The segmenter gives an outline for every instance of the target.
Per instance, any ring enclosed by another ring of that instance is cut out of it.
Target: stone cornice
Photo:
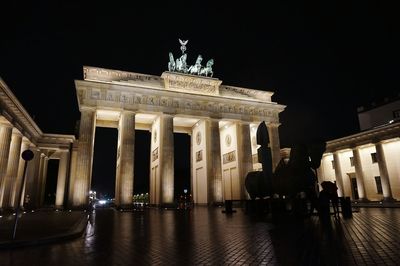
[[[219,89],[220,95],[222,96],[240,99],[246,98],[251,101],[256,100],[264,102],[271,102],[271,96],[275,93],[268,91],[262,91],[244,88],[231,86],[222,85]]]
[[[146,88],[136,86],[134,87],[124,85],[75,80],[79,107],[114,108],[142,112],[165,112],[173,114],[178,113],[196,116],[204,116],[217,118],[236,119],[247,121],[262,121],[279,123],[279,119],[278,114],[284,110],[285,106],[270,102],[252,101],[233,99],[222,96],[208,95],[200,95],[188,93]]]
[[[71,143],[74,143],[76,139],[74,135],[70,135],[52,134],[43,134],[37,143],[37,146],[42,149],[57,149],[55,150],[64,149],[69,149]]]
[[[345,149],[351,149],[363,145],[370,143],[377,143],[384,140],[392,138],[400,137],[400,123],[391,124],[352,135],[337,139],[333,140],[327,142],[327,147],[326,152],[334,152],[338,150]]]
[[[2,113],[9,121],[12,124],[21,131],[26,136],[33,139],[35,142],[43,133],[27,112],[22,105],[14,95],[2,79],[0,77],[0,104]]]

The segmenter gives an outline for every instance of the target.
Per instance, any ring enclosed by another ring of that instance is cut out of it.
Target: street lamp
[[[20,190],[18,195],[17,198],[20,201],[17,201],[16,213],[15,218],[13,233],[12,239],[14,240],[15,238],[18,220],[18,213],[20,208],[20,204],[22,200],[22,193],[25,182],[27,165],[29,161],[33,159],[34,155],[34,153],[30,150],[24,150],[26,151],[22,152],[21,156],[24,161],[24,167],[22,180]]]

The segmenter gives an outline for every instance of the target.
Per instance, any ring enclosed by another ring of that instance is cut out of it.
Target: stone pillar
[[[11,209],[13,205],[12,202],[12,197],[13,191],[17,177],[18,171],[19,159],[21,151],[22,134],[18,130],[14,128],[12,132],[12,135],[10,147],[9,157],[6,176],[5,177],[3,190],[0,195],[3,195],[1,207],[4,209]]]
[[[39,207],[40,194],[40,179],[39,174],[40,170],[41,154],[39,149],[31,145],[30,150],[34,153],[34,158],[28,163],[26,176],[25,185],[24,206],[29,209],[34,209]]]
[[[250,129],[250,125],[245,123],[239,123],[238,126],[237,139],[238,137],[238,155],[239,177],[241,195],[241,199],[249,199],[247,192],[245,188],[245,179],[248,173],[252,171],[253,169],[252,157],[251,144]]]
[[[41,156],[42,163],[43,162],[41,166],[42,170],[41,171],[41,183],[40,198],[40,202],[42,206],[44,203],[45,192],[47,179],[47,173],[49,157],[43,154]]]
[[[72,151],[70,166],[69,182],[68,199],[68,207],[71,207],[73,204],[73,199],[74,185],[76,174],[77,157],[78,153],[78,141],[73,142]]]
[[[118,167],[117,167],[116,190],[115,201],[116,205],[122,208],[126,208],[131,206],[133,202],[133,194],[134,172],[134,154],[135,132],[135,113],[123,111],[121,114],[119,125],[119,130],[117,163]]]
[[[21,156],[22,152],[29,149],[30,143],[28,139],[24,137],[22,140],[20,151],[18,169],[16,181],[12,190],[11,200],[13,209],[14,208],[16,208],[19,202],[20,206],[23,206],[24,190],[22,190],[21,195],[19,195],[21,188],[21,186],[25,186],[25,184],[22,184],[24,165],[25,167],[25,162],[22,158]]]
[[[339,197],[343,197],[345,196],[345,192],[344,187],[342,173],[340,161],[340,157],[339,152],[337,152],[337,151],[333,153],[334,161],[335,174],[337,187],[338,187],[338,195]]]
[[[393,199],[392,192],[387,167],[385,155],[382,143],[377,143],[376,145],[375,143],[377,159],[380,174],[382,187],[383,195],[383,200],[388,201],[394,200]]]
[[[353,148],[352,152],[353,152],[354,163],[356,176],[357,184],[357,190],[359,195],[360,201],[364,201],[367,200],[366,192],[365,188],[364,179],[364,172],[363,172],[361,159],[360,152],[359,148]]]
[[[67,173],[69,160],[69,151],[61,151],[60,154],[59,164],[58,173],[57,183],[55,204],[56,208],[63,208],[64,204],[64,199],[66,188]]]
[[[161,203],[165,205],[173,204],[174,200],[174,146],[173,123],[173,116],[171,115],[163,114],[160,118],[160,159],[161,193]]]
[[[93,158],[94,137],[95,133],[96,114],[95,110],[87,108],[83,108],[81,111],[81,116],[79,138],[79,142],[77,163],[76,176],[74,179],[73,207],[80,208],[85,207],[88,203],[88,199],[91,180],[91,173]]]
[[[220,133],[219,125],[219,121],[215,120],[210,120],[206,122],[206,128],[207,132],[206,138],[207,144],[207,159],[208,195],[208,203],[223,203],[222,181],[221,158]]]
[[[6,177],[9,158],[9,154],[12,135],[12,126],[8,124],[0,122],[0,208],[3,208],[3,197],[5,190]]]
[[[278,123],[268,123],[267,126],[269,137],[269,143],[271,151],[272,161],[272,166],[274,170],[279,163],[280,159],[280,147],[279,130],[278,128],[280,124]]]

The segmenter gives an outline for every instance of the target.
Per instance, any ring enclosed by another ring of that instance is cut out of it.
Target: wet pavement
[[[151,209],[140,212],[120,212],[110,209],[96,211],[84,237],[55,244],[21,248],[0,251],[0,265],[143,265],[400,265],[400,209],[369,208],[353,214],[353,218],[336,221],[332,218],[331,223],[321,224],[317,216],[304,219],[297,219],[292,216],[274,219],[270,217],[259,218],[247,215],[240,209],[235,213],[230,215],[222,214],[220,208],[197,207],[190,211],[178,211]]]
[[[12,239],[12,235],[15,222],[15,215],[10,214],[6,215],[4,214],[0,216],[0,250],[9,244],[18,245],[22,243],[28,243],[34,241],[45,240],[47,241],[55,237],[59,237],[73,233],[77,230],[82,230],[86,219],[87,221],[87,213],[80,211],[65,211],[43,210],[32,212],[31,211],[19,213],[18,224],[14,242]],[[2,265],[0,261],[0,266]]]

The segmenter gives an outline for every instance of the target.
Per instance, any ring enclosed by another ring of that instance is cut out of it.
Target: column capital
[[[279,127],[281,124],[282,123],[272,122],[267,122],[266,125],[268,127]]]
[[[13,125],[7,121],[4,121],[0,120],[0,127],[11,128],[13,128]]]
[[[22,136],[21,137],[23,136],[21,132],[16,128],[14,127],[12,131],[12,135]]]
[[[176,114],[174,113],[164,112],[159,115],[162,117],[173,117],[174,118]]]
[[[94,107],[82,106],[81,105],[80,110],[81,112],[86,111],[93,111],[94,112],[98,110]]]
[[[136,112],[131,110],[122,110],[121,112],[121,116],[123,114],[131,114],[136,115]]]

